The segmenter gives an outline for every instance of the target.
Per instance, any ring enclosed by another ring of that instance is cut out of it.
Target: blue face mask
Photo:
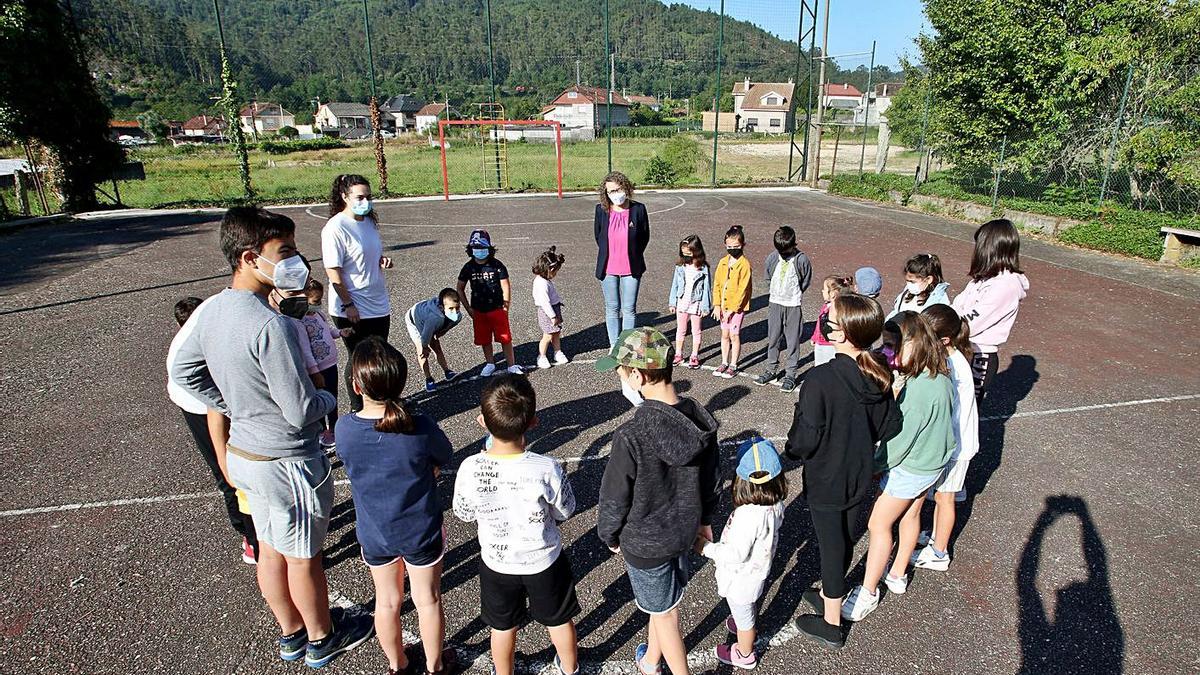
[[[473,248],[471,251],[473,258],[480,261],[484,261],[488,259],[491,255],[490,249]]]
[[[352,213],[359,216],[365,216],[371,212],[373,208],[373,204],[371,200],[367,199],[353,204],[351,206]]]
[[[459,322],[460,317],[460,313],[455,310],[446,310],[444,313],[447,319],[455,323]]]

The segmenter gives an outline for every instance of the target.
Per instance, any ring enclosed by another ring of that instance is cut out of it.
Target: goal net
[[[439,120],[437,144],[440,148],[441,165],[445,198],[449,199],[452,192],[460,194],[482,192],[556,191],[562,198],[562,156],[561,123],[548,120],[472,119],[468,120]]]

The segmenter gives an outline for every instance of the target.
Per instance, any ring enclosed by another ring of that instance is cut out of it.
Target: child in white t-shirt
[[[537,311],[538,324],[544,334],[539,343],[539,355],[537,364],[540,369],[547,369],[552,366],[548,356],[548,349],[552,346],[555,353],[554,364],[561,365],[568,363],[570,358],[561,349],[562,311],[563,302],[553,282],[555,277],[565,261],[565,256],[557,252],[554,245],[539,255],[532,267],[533,274],[532,295]]]

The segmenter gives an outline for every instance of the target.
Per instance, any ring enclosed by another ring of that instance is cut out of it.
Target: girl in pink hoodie
[[[971,280],[951,305],[969,324],[973,354],[972,362],[976,399],[980,402],[997,371],[999,347],[1006,342],[1016,318],[1021,300],[1025,298],[1029,287],[1028,279],[1021,271],[1019,261],[1020,235],[1012,222],[1006,219],[996,219],[982,225],[974,232],[975,246],[969,273]]]

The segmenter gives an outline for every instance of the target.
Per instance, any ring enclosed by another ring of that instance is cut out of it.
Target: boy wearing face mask
[[[434,354],[444,373],[446,383],[453,380],[458,376],[449,366],[439,339],[460,323],[462,318],[459,292],[449,288],[443,288],[437,297],[415,304],[405,313],[405,324],[408,334],[416,349],[420,366],[425,378],[425,389],[431,393],[436,387],[429,362],[430,352]]]
[[[638,608],[651,616],[648,640],[637,647],[634,658],[640,674],[662,673],[660,661],[665,659],[672,674],[685,675],[689,672],[677,608],[686,588],[690,568],[688,556],[697,537],[713,540],[711,521],[719,499],[720,477],[716,419],[694,399],[678,395],[672,382],[673,345],[660,331],[644,326],[622,332],[609,354],[594,365],[598,372],[616,371],[624,387],[644,399],[630,420],[616,430],[599,493],[597,535],[615,553],[622,554]]]
[[[496,248],[492,244],[487,230],[474,230],[465,249],[470,259],[462,268],[458,276],[457,292],[463,307],[473,320],[475,344],[481,348],[485,362],[480,374],[485,377],[495,374],[497,370],[494,360],[493,342],[499,342],[508,364],[507,371],[514,374],[523,374],[523,369],[515,362],[509,317],[511,287],[506,266],[495,257]],[[471,293],[469,298],[465,291],[469,283]]]
[[[245,492],[259,541],[258,584],[280,627],[279,656],[287,662],[302,659],[311,667],[320,667],[366,640],[374,633],[370,615],[343,613],[331,618],[322,553],[334,496],[331,464],[317,441],[322,419],[337,405],[333,396],[316,388],[304,373],[301,344],[287,319],[270,307],[269,295],[304,290],[309,271],[297,251],[292,220],[257,207],[236,207],[227,211],[220,226],[221,247],[233,271],[231,286],[214,297],[178,349],[170,377],[185,391],[230,418],[226,462],[231,484]],[[287,301],[284,305],[290,312],[298,302]]]
[[[781,389],[786,392],[794,390],[797,385],[799,358],[799,347],[803,330],[802,306],[803,294],[811,283],[811,265],[806,255],[798,249],[795,231],[789,226],[780,226],[774,236],[775,249],[766,259],[766,277],[770,290],[769,301],[767,363],[765,370],[754,382],[762,387],[782,375]],[[786,371],[780,371],[781,348],[786,348]]]
[[[714,371],[713,376],[731,379],[738,374],[738,362],[741,347],[740,330],[745,314],[749,309],[752,290],[752,272],[749,260],[744,254],[745,238],[742,226],[734,225],[726,232],[725,239],[727,254],[718,263],[714,278],[713,291],[713,318],[720,321],[722,364]]]

